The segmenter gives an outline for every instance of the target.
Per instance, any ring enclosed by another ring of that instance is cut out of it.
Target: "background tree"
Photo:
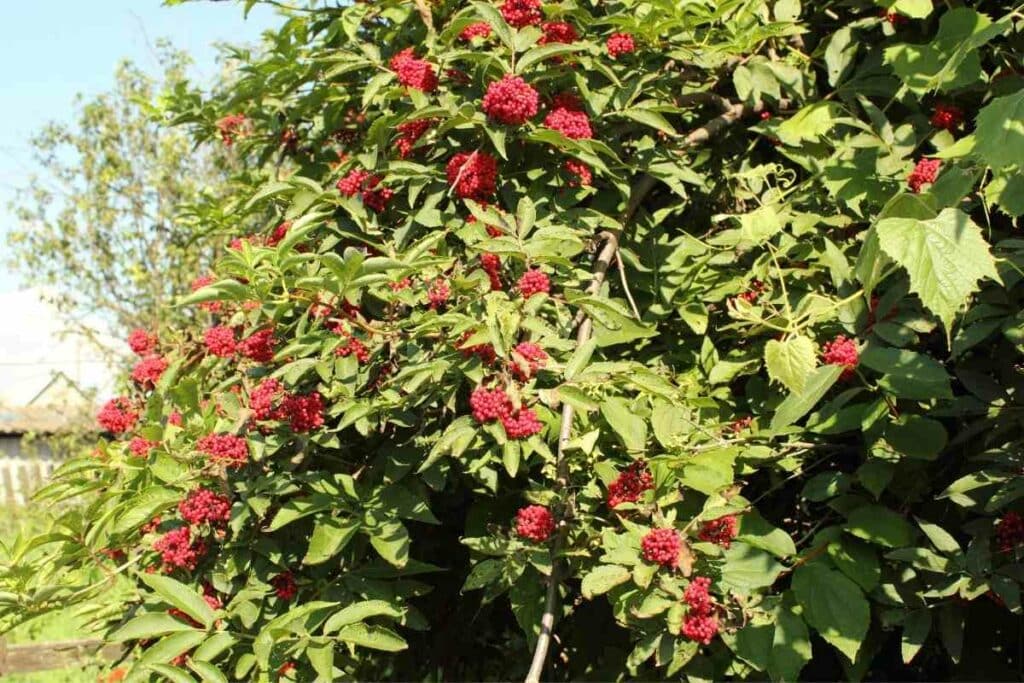
[[[230,161],[217,147],[195,149],[184,132],[164,125],[161,103],[185,82],[190,57],[162,42],[156,48],[161,73],[152,77],[131,62],[124,62],[116,69],[114,89],[90,99],[78,96],[76,120],[69,124],[50,123],[29,141],[38,171],[20,192],[13,207],[20,226],[10,232],[10,266],[18,270],[27,284],[41,286],[74,331],[93,335],[98,325],[108,333],[123,337],[133,328],[159,329],[179,314],[170,304],[209,263],[218,240],[207,228],[187,219],[188,207],[205,196],[221,195]]]

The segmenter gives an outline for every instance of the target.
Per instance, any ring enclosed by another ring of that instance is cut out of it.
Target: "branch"
[[[546,663],[553,632],[558,596],[560,566],[559,559],[564,549],[569,529],[568,518],[572,506],[571,497],[556,509],[557,530],[551,553],[552,567],[546,590],[545,605],[540,624],[541,628],[525,683],[539,683]],[[587,295],[594,295],[601,289],[611,264],[617,257],[622,234],[645,198],[658,182],[655,177],[644,174],[632,189],[630,198],[617,229],[602,233],[604,242],[593,265],[591,282],[586,291]],[[701,144],[745,116],[757,113],[764,109],[763,105],[751,107],[741,104],[730,104],[723,104],[724,113],[688,134],[683,141],[684,149]],[[556,485],[560,491],[569,491],[569,470],[565,451],[571,436],[574,409],[569,403],[563,403],[556,455]],[[581,310],[574,321],[577,348],[589,340],[593,327],[593,320]]]
[[[422,19],[422,20],[426,27],[429,35],[434,35],[436,31],[433,22],[431,11],[426,2],[426,0],[414,0],[416,6]]]

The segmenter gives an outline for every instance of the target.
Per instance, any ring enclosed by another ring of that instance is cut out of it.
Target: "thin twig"
[[[414,0],[416,6],[429,34],[434,36],[435,32],[431,11],[425,0]]]
[[[628,284],[623,261],[621,255],[621,250],[616,250],[615,256],[618,272],[619,270],[620,280],[636,320],[640,321],[642,317],[639,311]]]

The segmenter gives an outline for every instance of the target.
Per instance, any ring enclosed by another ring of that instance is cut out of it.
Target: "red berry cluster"
[[[169,414],[167,419],[167,423],[171,425],[180,426],[183,424],[183,418],[180,412],[175,410]]]
[[[532,409],[523,407],[514,413],[501,418],[502,425],[508,438],[516,440],[527,438],[538,433],[542,430],[543,426],[536,414]]]
[[[350,197],[360,194],[363,203],[372,210],[379,213],[385,210],[387,204],[394,195],[394,191],[389,188],[378,188],[382,178],[361,169],[354,169],[338,181],[335,187],[345,196]]]
[[[134,436],[129,442],[129,451],[134,457],[143,458],[148,457],[150,451],[158,445],[158,442],[151,441],[139,436]]]
[[[153,388],[159,380],[163,373],[168,368],[168,362],[162,357],[155,355],[150,355],[139,361],[134,367],[131,374],[133,381],[143,388]]]
[[[266,239],[266,245],[270,247],[277,246],[284,238],[286,236],[292,225],[291,221],[284,221],[275,227],[274,231]]]
[[[486,22],[476,22],[465,27],[460,33],[459,38],[464,41],[470,41],[477,37],[484,38],[488,38],[491,34],[492,30],[490,25]]]
[[[500,9],[502,15],[509,25],[517,28],[521,28],[531,25],[539,25],[542,21],[541,4],[541,0],[505,0]]]
[[[555,523],[549,508],[539,505],[532,505],[521,508],[516,514],[516,534],[521,538],[538,543],[546,541],[555,530]]]
[[[142,329],[134,329],[129,335],[127,341],[132,351],[139,356],[143,357],[149,355],[155,348],[158,342],[156,335]]]
[[[244,114],[239,113],[224,116],[215,123],[221,136],[222,142],[226,147],[231,147],[235,141],[236,137],[244,136],[248,122],[247,118]]]
[[[278,404],[285,394],[284,389],[280,382],[273,378],[265,378],[250,392],[249,401],[249,406],[256,420],[275,420],[279,418]]]
[[[482,101],[482,108],[489,118],[500,123],[511,125],[521,125],[537,114],[539,105],[539,96],[536,90],[519,77],[507,73],[500,80],[490,83]]]
[[[545,22],[542,27],[543,33],[542,37],[538,41],[538,45],[542,45],[554,43],[571,44],[580,38],[575,28],[572,24],[565,22]]]
[[[277,597],[282,600],[288,602],[292,600],[297,594],[297,586],[291,571],[285,571],[273,577],[270,582],[274,589]]]
[[[369,362],[371,354],[368,348],[358,339],[352,336],[348,336],[346,340],[336,348],[334,352],[336,356],[345,357],[351,355],[355,356],[359,364],[365,364]]]
[[[447,164],[446,171],[448,182],[458,197],[480,201],[492,197],[496,191],[496,184],[498,172],[496,159],[485,153],[477,151],[472,153],[460,152],[452,157]]]
[[[470,346],[464,346],[465,342],[474,335],[472,331],[466,331],[462,336],[459,343],[456,347],[464,357],[469,357],[475,355],[479,357],[484,364],[489,365],[493,363],[496,359],[496,352],[493,345],[487,343]]]
[[[733,515],[727,515],[716,519],[707,521],[703,523],[698,534],[700,540],[713,543],[727,549],[731,546],[731,542],[737,536],[737,518]]]
[[[588,165],[575,159],[567,159],[564,164],[564,168],[572,177],[569,184],[574,187],[584,186],[590,186],[592,183],[592,171]]]
[[[396,128],[399,132],[400,136],[396,142],[400,158],[405,159],[411,154],[416,143],[431,126],[433,122],[431,119],[416,119],[418,120],[407,121],[397,125]]]
[[[281,411],[288,417],[292,431],[296,433],[303,433],[315,430],[324,425],[323,408],[323,400],[318,391],[305,395],[287,395],[282,402]]]
[[[593,137],[589,116],[583,111],[559,107],[551,111],[546,117],[544,123],[545,127],[560,132],[566,137],[572,139],[588,139]]]
[[[711,583],[710,579],[705,577],[695,577],[686,588],[683,598],[689,608],[680,633],[689,639],[706,645],[710,643],[719,630],[718,620],[714,612],[714,606],[709,591]]]
[[[165,571],[169,569],[180,568],[190,571],[195,569],[199,561],[207,553],[207,544],[200,539],[192,540],[190,528],[186,526],[169,531],[155,541],[153,546],[155,550],[161,554],[161,559],[165,566]]]
[[[664,567],[676,568],[678,566],[681,541],[679,534],[673,528],[660,528],[652,530],[645,535],[641,542],[642,556],[647,561],[656,563]]]
[[[500,276],[501,266],[500,258],[497,254],[491,253],[483,253],[480,257],[481,265],[483,269],[488,275],[490,282],[491,291],[499,291],[503,288]]]
[[[531,342],[520,342],[513,350],[513,362],[511,367],[512,371],[521,381],[525,381],[536,374],[538,370],[546,366],[548,356],[540,346]]]
[[[390,59],[390,68],[396,73],[398,81],[403,85],[429,93],[435,91],[439,82],[433,65],[426,61],[415,57],[413,48],[406,48]]]
[[[153,518],[152,517],[151,521],[144,524],[140,527],[140,534],[143,535],[157,531],[159,527],[162,522],[162,518],[159,516],[157,516]]]
[[[228,358],[233,356],[237,348],[237,344],[234,330],[227,326],[215,326],[206,330],[204,334],[204,343],[209,352],[214,355],[219,357]]]
[[[633,463],[620,473],[608,486],[607,501],[608,506],[613,509],[622,503],[633,503],[639,500],[644,491],[653,489],[654,485],[653,477],[645,462],[640,460]]]
[[[729,425],[729,429],[732,433],[736,434],[750,428],[753,422],[753,416],[744,416],[735,420]]]
[[[501,420],[510,415],[513,409],[512,403],[504,389],[498,388],[491,390],[481,386],[473,391],[470,397],[470,404],[474,418],[478,423],[484,423],[496,420]]]
[[[1011,511],[1006,513],[996,524],[995,529],[997,544],[1000,552],[1007,553],[1012,552],[1019,546],[1024,543],[1024,518],[1017,512]]]
[[[226,523],[231,517],[231,502],[228,497],[220,495],[206,488],[197,488],[189,493],[185,499],[179,502],[178,509],[183,520],[194,525],[209,523],[214,525]]]
[[[389,288],[394,292],[398,292],[409,288],[413,282],[409,277],[405,277],[398,280],[388,283]]]
[[[627,33],[614,33],[607,38],[606,46],[609,55],[612,59],[616,59],[621,55],[635,52],[635,42],[633,36]]]
[[[749,288],[746,291],[739,294],[739,298],[751,304],[755,303],[767,288],[765,284],[759,280],[755,279],[751,281]]]
[[[226,463],[227,467],[235,469],[242,467],[248,462],[249,456],[248,444],[245,439],[231,434],[211,434],[201,438],[197,443],[198,450],[210,456],[214,461]]]
[[[841,375],[841,379],[848,379],[852,377],[859,362],[859,351],[855,340],[849,339],[843,335],[838,335],[835,339],[823,345],[822,359],[825,364],[843,366],[844,370]]]
[[[909,189],[914,193],[919,193],[924,185],[934,183],[938,175],[941,165],[941,160],[923,158],[918,161],[907,179]]]
[[[930,118],[930,122],[933,127],[953,132],[964,120],[964,114],[962,110],[954,105],[943,103],[937,103]]]
[[[451,291],[450,286],[444,278],[439,277],[432,281],[427,289],[427,293],[430,309],[436,309],[443,306],[449,299],[451,295]]]
[[[517,287],[521,295],[527,299],[536,294],[550,292],[550,281],[547,275],[540,270],[534,269],[526,272],[520,277],[517,283]]]
[[[889,24],[895,28],[905,24],[909,21],[907,17],[895,11],[890,11],[882,9],[881,15]]]
[[[117,434],[127,432],[133,428],[138,419],[139,414],[128,398],[122,396],[107,401],[97,415],[98,422],[105,431]]]
[[[256,332],[240,342],[237,346],[237,351],[243,356],[260,363],[265,363],[269,362],[273,359],[275,352],[274,348],[277,340],[272,329],[267,328]]]

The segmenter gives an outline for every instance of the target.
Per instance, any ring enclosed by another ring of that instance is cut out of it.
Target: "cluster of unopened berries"
[[[517,513],[515,523],[516,534],[523,539],[538,543],[546,541],[555,530],[555,522],[552,514],[547,507],[539,505],[530,505],[520,509]]]
[[[291,394],[285,390],[279,381],[273,378],[268,378],[263,380],[249,393],[249,405],[255,419],[261,421],[288,421],[293,432],[300,433],[312,431],[323,425],[323,398],[318,392],[302,395]]]
[[[402,85],[429,93],[437,89],[438,79],[434,66],[426,61],[415,57],[413,48],[406,48],[391,58],[389,65],[391,70],[395,72],[397,79]]]
[[[607,499],[608,506],[613,509],[623,503],[634,503],[638,501],[644,492],[654,488],[653,477],[645,462],[638,460],[621,472],[608,486]]]
[[[908,176],[907,183],[910,190],[914,193],[920,193],[924,185],[935,183],[941,166],[941,160],[935,159],[922,158],[916,163],[915,167]]]
[[[710,643],[719,630],[718,618],[714,612],[714,604],[709,592],[711,584],[710,578],[704,577],[695,577],[686,588],[683,598],[688,607],[686,616],[681,631],[682,635],[689,639],[706,645]]]

